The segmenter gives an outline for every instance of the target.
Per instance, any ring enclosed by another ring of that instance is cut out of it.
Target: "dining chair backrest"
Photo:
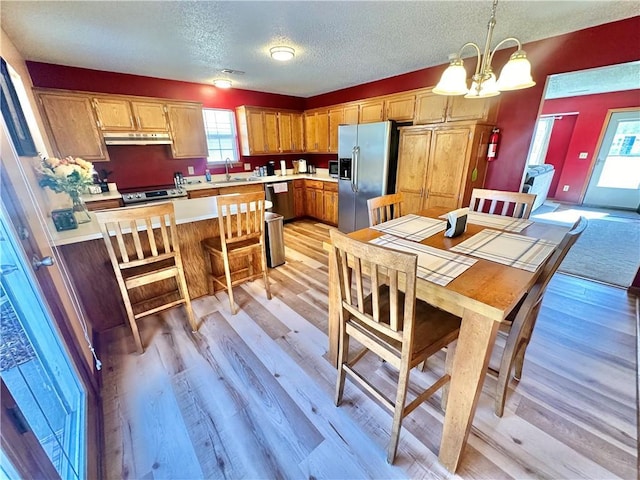
[[[253,193],[220,195],[216,197],[216,201],[219,223],[220,236],[222,241],[223,249],[227,245],[239,242],[243,242],[253,240],[261,244],[263,238],[265,217],[265,192],[251,192]]]
[[[414,254],[391,250],[383,247],[354,240],[336,230],[331,230],[331,240],[336,260],[342,309],[373,330],[399,342],[411,339],[416,299],[416,286],[417,256]],[[389,305],[383,305],[380,295],[385,289],[379,288],[386,284],[388,288]],[[364,285],[370,285],[370,301],[364,302],[367,295]],[[398,312],[404,312],[401,319]],[[404,298],[404,304],[400,303]]]
[[[515,367],[515,378],[519,380],[521,378],[525,354],[535,326],[547,286],[553,276],[571,248],[586,228],[588,223],[585,217],[580,217],[569,231],[564,236],[544,265],[543,269],[536,282],[524,298],[522,302],[507,318],[508,334],[498,370],[488,368],[491,372],[498,375],[494,405],[494,411],[497,416],[502,417],[504,410],[511,371]]]
[[[474,211],[513,217],[518,218],[528,219],[530,215],[536,198],[536,194],[495,190],[479,189],[475,188],[472,192],[469,208],[470,211]]]
[[[401,191],[394,194],[389,194],[369,199],[367,202],[369,217],[369,226],[373,226],[398,217],[402,216],[403,195]]]
[[[127,269],[162,261],[179,256],[179,246],[177,241],[174,208],[172,203],[168,202],[151,205],[103,210],[94,212],[97,218],[114,270]],[[130,234],[133,242],[125,242],[125,234]]]

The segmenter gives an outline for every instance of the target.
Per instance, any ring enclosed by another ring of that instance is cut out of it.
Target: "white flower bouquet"
[[[73,198],[79,196],[81,192],[89,186],[93,184],[93,164],[81,158],[74,158],[70,156],[62,159],[51,157],[42,159],[40,170],[41,177],[38,184],[42,187],[47,187],[58,193],[67,193]]]

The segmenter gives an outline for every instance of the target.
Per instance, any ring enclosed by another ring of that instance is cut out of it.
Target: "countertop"
[[[279,182],[301,179],[307,179],[318,180],[337,183],[339,179],[328,176],[328,169],[319,169],[318,173],[314,174],[289,174],[284,176],[280,175],[261,177],[254,177],[252,173],[246,173],[232,174],[232,180],[227,182],[224,175],[213,175],[211,182],[206,182],[205,176],[190,176],[185,178],[187,182],[182,186],[186,191],[190,191],[214,188],[230,187],[248,184],[261,184]],[[117,191],[92,195],[91,194],[83,195],[83,199],[86,203],[103,200],[116,199],[121,198],[121,193]]]
[[[176,225],[210,219],[218,218],[215,197],[202,197],[204,198],[190,199],[183,198],[172,200],[175,210]],[[53,244],[57,246],[72,244],[102,238],[98,222],[93,212],[89,212],[91,218],[91,222],[78,225],[78,229],[57,232],[51,219],[48,220]],[[266,208],[272,208],[271,202],[267,201]]]

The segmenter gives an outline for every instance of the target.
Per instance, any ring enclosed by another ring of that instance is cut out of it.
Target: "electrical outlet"
[[[194,175],[194,167],[192,166],[188,166],[188,174],[190,175]]]
[[[244,171],[251,171],[251,164],[249,163],[244,163]]]
[[[569,185],[564,185],[563,188],[563,192],[565,192],[569,191],[569,187],[570,189]]]
[[[580,152],[579,155],[579,159],[587,159],[588,157],[588,152]]]

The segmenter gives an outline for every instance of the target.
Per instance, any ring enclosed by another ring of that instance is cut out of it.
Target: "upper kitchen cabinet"
[[[280,147],[281,141],[279,129],[279,112],[275,110],[266,109],[255,107],[239,106],[236,110],[239,131],[241,151],[242,155],[260,155],[277,153],[281,152]],[[286,131],[284,134],[285,147],[293,148],[294,137],[299,135],[301,138],[300,125],[296,126],[294,118],[287,118],[283,120]],[[301,143],[301,139],[294,140],[299,146]]]
[[[168,127],[163,103],[156,102],[132,100],[111,96],[98,96],[93,98],[93,102],[100,127],[103,131],[124,131],[147,132],[168,132]]]
[[[329,113],[327,109],[322,109],[318,110],[304,111],[305,148],[305,152],[320,153],[329,153]]]
[[[361,102],[359,106],[360,109],[359,114],[359,123],[366,123],[379,122],[384,120],[384,99],[377,99],[375,100]]]
[[[343,124],[347,124],[349,125],[353,124],[357,124],[359,120],[359,104],[352,104],[350,105],[343,105]]]
[[[416,94],[400,94],[398,95],[394,95],[385,99],[385,120],[404,121],[412,121],[414,118],[416,98]]]
[[[344,109],[341,107],[337,108],[330,108],[328,112],[329,122],[329,141],[328,148],[330,153],[338,153],[338,127],[340,124],[344,124]]]
[[[472,121],[481,121],[491,123],[496,121],[499,100],[495,97],[483,99],[467,99],[462,96],[446,96],[434,94],[429,88],[428,90],[418,93],[416,97],[414,124],[425,124],[467,120]]]
[[[170,103],[166,105],[168,122],[172,140],[172,154],[173,158],[203,158],[208,156],[208,148],[206,138],[202,108],[201,104],[179,103]]]
[[[296,112],[289,112],[281,111],[277,113],[277,127],[279,142],[279,152],[284,153],[297,153],[304,151],[303,118],[302,113]]]
[[[109,161],[109,156],[102,136],[99,130],[92,105],[91,98],[87,95],[34,89],[35,96],[38,100],[38,105],[55,155],[62,158],[68,156],[80,157],[89,161]]]

